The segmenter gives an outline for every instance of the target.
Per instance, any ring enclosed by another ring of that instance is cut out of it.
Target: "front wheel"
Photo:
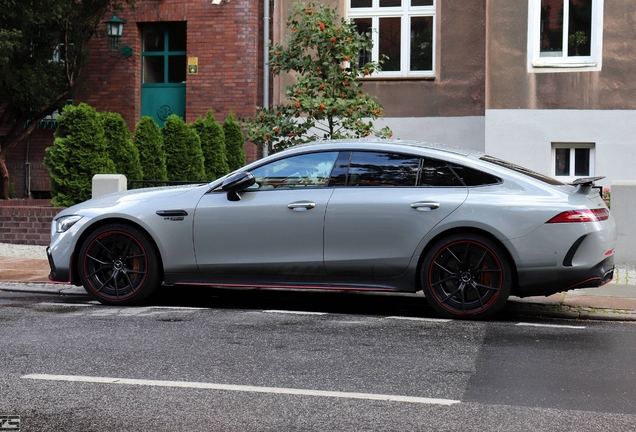
[[[78,261],[78,267],[80,279],[87,292],[103,304],[122,305],[136,304],[147,298],[161,283],[159,259],[153,244],[146,235],[139,230],[131,226],[119,224],[111,224],[98,229],[85,240],[80,250]]]
[[[423,262],[421,273],[421,279],[425,297],[434,309],[444,316],[455,319],[483,319],[491,316],[502,308],[509,296],[512,282],[511,267],[508,258],[494,241],[484,236],[475,234],[455,234],[437,241],[426,255]]]

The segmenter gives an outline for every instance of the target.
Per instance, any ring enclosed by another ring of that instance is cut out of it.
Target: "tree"
[[[125,175],[128,180],[139,180],[143,179],[142,167],[140,163],[139,152],[137,148],[133,143],[131,138],[131,134],[125,121],[119,113],[102,113],[101,116],[104,127],[104,132],[107,143],[108,152],[115,165],[116,173]]]
[[[297,82],[285,88],[287,101],[271,109],[260,108],[256,116],[246,119],[242,124],[246,128],[248,140],[256,144],[268,144],[271,151],[319,139],[358,138],[373,134],[382,137],[391,136],[389,128],[374,130],[372,121],[383,115],[383,107],[371,96],[362,92],[360,79],[380,70],[380,64],[376,62],[358,63],[359,53],[371,51],[372,45],[370,34],[360,34],[353,23],[338,16],[336,9],[323,5],[296,3],[286,23],[289,33],[289,40],[286,47],[279,44],[274,45],[270,52],[272,74],[279,75],[283,72],[292,72]]]
[[[231,110],[229,116],[225,118],[223,126],[225,137],[225,142],[227,150],[227,161],[230,171],[236,170],[242,167],[246,164],[246,157],[244,149],[245,138],[244,137],[240,126],[235,119],[234,114]]]
[[[48,169],[51,177],[53,187],[51,204],[55,206],[69,206],[92,198],[92,179],[95,174],[111,174],[116,172],[115,165],[108,155],[108,147],[100,114],[87,104],[82,103],[77,106],[67,105],[58,117],[59,126],[55,133],[55,138],[53,146],[46,149],[46,154],[44,162]]]
[[[212,110],[208,110],[204,119],[200,117],[194,122],[193,126],[197,132],[201,140],[201,145],[203,153],[207,179],[210,181],[214,180],[228,173],[229,169],[227,159],[225,139],[225,135],[222,127],[216,120]]]
[[[194,129],[187,125],[181,117],[173,114],[166,121],[162,130],[166,155],[166,164],[169,180],[186,181],[201,181],[205,180],[205,175],[204,160],[202,151],[200,138]]]
[[[6,134],[0,138],[0,199],[8,199],[9,175],[5,163],[6,155],[34,131],[40,120],[63,107],[71,97],[88,60],[87,43],[98,34],[103,25],[102,18],[110,10],[118,10],[125,4],[132,4],[135,0],[44,0],[23,2],[11,0],[0,0],[0,72],[0,127],[6,128]]]
[[[168,180],[166,164],[166,156],[164,148],[162,133],[160,128],[153,117],[145,116],[136,124],[136,129],[133,135],[133,139],[139,152],[140,163],[142,167],[145,180]]]

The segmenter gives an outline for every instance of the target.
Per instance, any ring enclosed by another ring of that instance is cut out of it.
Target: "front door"
[[[142,97],[141,116],[152,116],[159,126],[163,126],[167,118],[173,113],[185,119],[185,100],[187,60],[186,55],[186,22],[162,22],[146,24],[143,28],[142,53]]]

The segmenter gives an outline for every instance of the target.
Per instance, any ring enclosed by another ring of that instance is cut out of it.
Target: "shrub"
[[[192,181],[204,181],[206,178],[200,139],[194,128],[189,127],[181,117],[173,114],[166,121],[162,130],[166,155],[166,164],[169,180]]]
[[[69,206],[90,199],[92,195],[92,179],[95,174],[112,174],[116,172],[115,166],[108,153],[108,148],[100,115],[92,107],[82,102],[77,106],[67,105],[57,119],[59,126],[56,132],[53,146],[47,148],[44,162],[49,171],[52,184],[52,198],[51,202],[53,206]]]
[[[223,128],[225,135],[225,142],[227,150],[227,160],[230,171],[236,170],[244,166],[246,162],[246,158],[244,148],[245,139],[242,133],[241,128],[235,119],[232,110],[229,115],[224,121]]]
[[[139,153],[139,158],[145,180],[168,180],[166,164],[166,157],[161,129],[152,117],[148,116],[144,116],[137,124],[133,139]]]
[[[114,162],[117,173],[125,175],[128,180],[139,180],[143,179],[143,174],[142,167],[140,163],[139,152],[137,148],[133,143],[130,132],[126,123],[122,116],[118,113],[102,113],[101,115],[104,127],[104,132],[108,147],[108,152],[110,157]]]
[[[209,181],[214,180],[228,173],[229,169],[227,161],[225,138],[225,134],[222,127],[216,120],[212,110],[208,110],[205,118],[200,117],[194,122],[193,126],[197,132],[201,140],[201,145],[203,153],[206,176]]]

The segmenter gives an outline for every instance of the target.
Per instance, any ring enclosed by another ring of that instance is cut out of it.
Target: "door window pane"
[[[411,6],[432,6],[434,1],[435,0],[411,0]]]
[[[380,0],[380,7],[400,7],[401,5],[401,0]]]
[[[168,46],[169,51],[186,51],[186,42],[187,38],[186,27],[186,22],[174,22],[168,24],[168,33],[169,37]]]
[[[338,152],[322,152],[295,156],[275,161],[255,169],[252,172],[256,180],[256,185],[247,190],[262,190],[283,188],[285,189],[301,187],[319,187],[326,186],[338,154]]]
[[[433,17],[415,17],[411,18],[411,34],[410,71],[417,71],[432,70],[433,48]]]
[[[164,83],[164,56],[143,56],[143,83],[147,84],[154,83]]]
[[[185,82],[186,80],[187,60],[185,55],[177,55],[173,56],[168,56],[168,83],[178,83]]]
[[[420,158],[407,155],[387,153],[365,152],[354,152],[352,156],[347,179],[347,186],[415,186],[420,163]]]
[[[394,17],[396,18],[379,18],[379,47],[380,59],[384,54],[388,57],[382,67],[382,71],[399,71],[401,62],[400,56],[401,34],[401,18]]]
[[[148,52],[157,52],[164,51],[164,30],[162,24],[149,24],[144,27],[142,45],[143,43],[143,51]]]

